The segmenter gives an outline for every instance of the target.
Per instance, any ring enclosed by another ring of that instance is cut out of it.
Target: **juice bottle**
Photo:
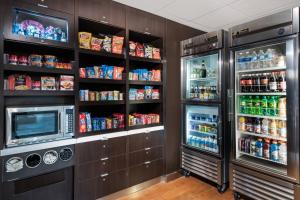
[[[286,121],[279,121],[278,124],[278,133],[280,136],[281,137],[286,138],[287,136],[287,132]]]
[[[264,134],[269,134],[269,120],[268,119],[264,119],[262,120],[261,133]]]
[[[247,109],[246,104],[246,97],[245,96],[241,96],[240,99],[240,113],[247,114],[247,110],[246,107]]]
[[[253,122],[252,118],[247,118],[246,125],[246,130],[247,132],[251,132],[252,133],[254,131]]]
[[[269,139],[265,139],[264,141],[263,150],[263,157],[267,159],[270,159],[270,140]]]
[[[261,103],[261,109],[262,115],[267,115],[268,113],[268,100],[266,96],[262,96]]]
[[[274,119],[272,119],[269,125],[269,133],[274,136],[278,136],[277,127],[277,121]]]
[[[277,116],[277,112],[278,114],[277,109],[278,105],[278,101],[277,97],[273,96],[269,99],[268,104],[268,115],[271,116]]]
[[[255,118],[254,121],[254,133],[259,134],[261,134],[261,122],[260,118]]]
[[[261,115],[262,114],[261,101],[259,96],[256,96],[254,100],[254,107],[255,115]]]
[[[285,97],[281,97],[280,99],[279,97],[278,108],[278,113],[280,117],[286,117],[286,99]]]
[[[279,149],[278,142],[275,140],[273,140],[270,148],[271,160],[278,162],[279,160]]]
[[[244,117],[239,117],[239,130],[242,131],[246,131],[246,118]]]
[[[261,157],[263,156],[263,142],[261,138],[259,138],[256,142],[256,156]]]

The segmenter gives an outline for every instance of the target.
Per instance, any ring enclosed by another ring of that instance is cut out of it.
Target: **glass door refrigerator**
[[[235,199],[240,199],[241,195],[257,199],[283,200],[300,199],[299,172],[299,83],[298,57],[299,52],[299,9],[295,8],[241,25],[234,27],[230,30],[231,41],[230,61],[231,77],[232,99],[234,103],[230,112],[233,143],[231,172],[231,186],[235,194]]]
[[[198,36],[181,42],[181,77],[182,111],[182,135],[181,166],[185,175],[192,173],[207,179],[217,184],[218,192],[223,192],[227,189],[228,177],[228,169],[230,133],[226,128],[228,123],[226,115],[226,94],[227,86],[226,77],[228,74],[228,64],[226,52],[227,34],[225,31],[217,31]]]

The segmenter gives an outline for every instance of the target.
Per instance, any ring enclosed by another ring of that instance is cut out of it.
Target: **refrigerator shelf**
[[[217,150],[207,149],[209,148],[205,149],[205,148],[190,144],[191,143],[186,143],[188,144],[183,145],[189,148],[195,149],[196,150],[200,150],[204,152],[207,152],[213,154],[217,154],[220,152]]]
[[[188,131],[190,132],[194,132],[202,134],[204,134],[212,136],[216,136],[217,138],[217,134],[215,133],[204,132],[200,131],[194,130],[189,129]]]
[[[238,131],[237,132],[241,134],[253,136],[258,137],[271,139],[276,140],[285,141],[286,143],[287,139],[287,138],[282,137],[278,137],[266,134],[258,134],[250,132]]]
[[[245,95],[245,96],[249,95],[254,96],[285,96],[288,94],[285,92],[280,92],[264,93],[254,92],[252,93],[236,93],[236,95],[241,96]]]
[[[284,163],[278,161],[274,161],[269,159],[263,158],[265,157],[260,157],[252,155],[251,154],[240,151],[239,152],[240,154],[248,156],[255,158],[257,158],[263,160],[264,160],[275,163],[287,166],[287,165],[288,164]]]
[[[265,72],[269,71],[284,70],[286,69],[286,66],[281,66],[277,67],[270,67],[266,68],[252,69],[241,70],[237,70],[236,73],[241,73],[256,72],[262,72],[267,71]]]
[[[286,121],[287,119],[286,117],[282,117],[270,116],[259,115],[255,115],[247,114],[237,113],[237,116],[251,117],[258,118],[272,119]]]
[[[191,78],[188,80],[193,81],[214,81],[218,79],[215,77],[207,77],[205,78]]]
[[[199,120],[193,120],[191,119],[188,121],[193,122],[200,123],[212,125],[218,125],[218,123],[216,122],[211,122]]]

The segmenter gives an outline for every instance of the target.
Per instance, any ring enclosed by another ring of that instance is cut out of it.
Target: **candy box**
[[[86,119],[86,114],[84,113],[80,113],[79,116],[79,130],[82,134],[83,133],[87,132]]]
[[[113,118],[112,119],[112,128],[115,129],[119,127],[119,123],[117,118],[115,117]]]
[[[113,91],[113,100],[119,100],[119,91]]]
[[[153,89],[152,92],[152,99],[160,99],[160,94],[159,89]]]
[[[79,39],[79,48],[88,49],[92,48],[91,47],[90,45],[92,34],[87,32],[80,32],[78,33]]]
[[[101,130],[105,130],[106,128],[106,118],[99,118],[100,124],[100,128]]]
[[[99,77],[100,79],[104,79],[106,69],[107,65],[103,65],[99,67]]]
[[[137,89],[130,88],[129,91],[129,100],[136,100],[137,90]]]
[[[145,98],[145,93],[144,89],[138,89],[137,92],[136,96],[136,100],[144,100]]]
[[[32,81],[32,90],[40,90],[41,88],[41,82],[39,81]]]
[[[74,88],[74,76],[61,75],[60,78],[60,90],[64,90],[63,91],[67,90],[72,91]]]
[[[112,53],[121,54],[122,54],[123,49],[124,37],[114,36],[113,35],[112,42]]]
[[[105,101],[108,100],[108,92],[106,91],[102,91],[101,93],[100,91],[101,101]]]
[[[101,130],[100,127],[99,119],[97,118],[92,118],[92,127],[93,131],[100,131]]]
[[[55,77],[42,76],[41,79],[41,90],[56,90],[56,84]]]
[[[108,100],[110,101],[114,100],[114,98],[113,91],[108,91]]]
[[[95,78],[100,78],[100,67],[98,66],[94,66]]]

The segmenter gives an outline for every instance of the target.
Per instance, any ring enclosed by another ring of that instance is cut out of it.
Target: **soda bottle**
[[[251,143],[251,138],[246,138],[245,141],[245,151],[246,153],[250,153]]]
[[[244,96],[240,96],[240,113],[247,114],[247,110],[246,107],[247,109],[246,104],[246,97]]]
[[[261,103],[261,109],[262,115],[267,115],[268,113],[268,101],[267,96],[262,96]]]
[[[254,156],[256,155],[256,140],[255,139],[251,139],[250,148],[250,154]]]
[[[261,138],[257,138],[259,139],[256,141],[256,156],[261,157],[263,157],[263,142]]]
[[[276,92],[277,90],[277,82],[276,73],[274,72],[272,72],[270,77],[269,80],[269,87],[271,92]]]
[[[271,116],[277,116],[278,112],[277,107],[278,109],[278,100],[276,96],[271,96],[269,100],[268,101],[268,115]]]
[[[240,151],[245,152],[245,138],[241,137],[239,140],[239,145]]]
[[[252,74],[248,75],[247,80],[247,86],[248,90],[247,88],[248,92],[255,92],[253,82],[254,82],[253,78],[254,76],[255,75]]]
[[[268,87],[269,83],[269,77],[267,73],[263,73],[260,77],[260,91],[263,92],[267,92],[269,91]]]
[[[253,77],[253,82],[252,80],[253,84],[254,92],[260,92],[260,75],[259,74],[255,74]]]
[[[285,71],[281,71],[278,77],[278,90],[281,92],[286,92],[286,82],[285,73],[286,75]]]
[[[256,96],[254,100],[254,103],[255,115],[261,115],[262,113],[261,101],[259,96]]]
[[[267,159],[270,159],[270,140],[269,139],[265,139],[264,141],[263,150],[263,157]]]
[[[253,119],[249,117],[248,119],[247,117],[246,124],[246,131],[252,133],[254,130],[253,123]]]
[[[242,75],[240,79],[240,88],[241,92],[246,92],[246,86],[247,88],[246,84],[247,86],[246,81],[246,76],[244,75]]]
[[[259,134],[261,134],[261,122],[260,118],[255,118],[254,121],[254,133]]]
[[[267,119],[263,119],[262,122],[261,129],[261,133],[264,134],[269,134],[269,120]]]
[[[271,160],[278,162],[279,160],[279,149],[278,142],[275,140],[273,140],[270,148]]]
[[[252,96],[248,96],[246,100],[246,114],[255,114],[255,109],[254,108]]]

